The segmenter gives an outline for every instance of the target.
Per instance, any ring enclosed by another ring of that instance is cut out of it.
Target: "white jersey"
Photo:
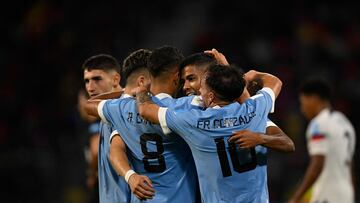
[[[337,111],[332,111],[329,109],[323,109],[310,123],[307,130],[307,136],[308,150],[310,155],[325,155],[325,161],[324,166],[320,175],[313,185],[313,189],[311,202],[344,203],[350,203],[354,202],[354,191],[352,183],[350,166],[355,148],[355,132],[353,127],[347,118],[341,113]]]

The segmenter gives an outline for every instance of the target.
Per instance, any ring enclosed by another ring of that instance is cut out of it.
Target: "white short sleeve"
[[[270,96],[272,100],[272,106],[270,112],[271,113],[275,112],[274,111],[275,105],[275,94],[272,89],[268,87],[265,87],[261,89],[266,92],[270,95]]]
[[[111,133],[109,140],[109,144],[111,144],[112,139],[116,136],[120,134],[117,132],[119,131],[115,130]]]
[[[158,116],[159,122],[164,134],[170,134],[171,132],[172,131],[168,128],[166,120],[166,112],[168,108],[160,107],[158,111]]]
[[[309,140],[308,138],[308,150],[310,155],[326,155],[328,150],[328,141],[324,135],[314,135],[316,136],[312,136]]]
[[[108,124],[109,123],[105,117],[103,112],[103,108],[106,101],[107,100],[103,100],[98,104],[97,109],[99,116],[103,122]]]

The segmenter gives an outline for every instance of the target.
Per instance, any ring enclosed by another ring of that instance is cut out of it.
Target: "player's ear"
[[[146,80],[144,76],[142,75],[138,77],[137,82],[137,86],[145,86],[146,84]]]
[[[113,77],[113,87],[116,87],[120,85],[120,81],[121,77],[119,73],[116,72]]]
[[[215,94],[211,91],[208,93],[209,103],[212,103],[213,102],[215,98]]]

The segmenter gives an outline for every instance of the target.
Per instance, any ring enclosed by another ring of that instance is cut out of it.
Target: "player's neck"
[[[113,88],[113,92],[117,92],[122,91],[122,89],[120,85],[118,86]]]
[[[322,111],[327,108],[331,108],[331,106],[329,102],[327,102],[323,101],[325,102],[321,102],[317,105],[316,110],[316,114],[314,115],[317,115]]]
[[[168,94],[172,96],[174,96],[174,91],[172,87],[167,83],[169,82],[161,81],[161,82],[157,80],[153,80],[150,88],[150,92],[154,95],[161,94],[159,93],[164,93]]]
[[[210,107],[218,106],[222,107],[230,104],[232,102],[218,100],[214,100],[209,106]]]

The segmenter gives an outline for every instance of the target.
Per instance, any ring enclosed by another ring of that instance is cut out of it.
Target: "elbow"
[[[290,145],[289,143],[288,152],[290,153],[295,152],[295,146],[293,142],[291,141]]]

